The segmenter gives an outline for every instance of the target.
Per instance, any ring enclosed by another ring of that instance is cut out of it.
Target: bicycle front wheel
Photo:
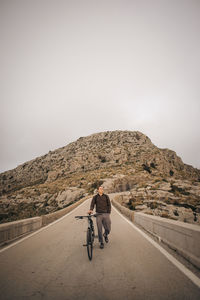
[[[87,240],[87,251],[89,260],[92,260],[93,247],[93,243],[92,232],[90,228],[88,228],[87,231],[87,238],[86,236]]]

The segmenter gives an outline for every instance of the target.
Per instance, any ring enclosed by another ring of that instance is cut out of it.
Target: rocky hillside
[[[0,205],[1,211],[0,218],[1,222],[48,213],[64,207],[86,195],[92,193],[99,182],[101,183],[106,182],[115,175],[120,179],[116,186],[116,191],[120,186],[121,176],[129,176],[130,182],[135,176],[138,178],[144,175],[151,179],[160,178],[167,178],[175,180],[181,180],[185,179],[189,180],[192,184],[200,180],[200,170],[194,168],[183,163],[181,159],[177,156],[175,152],[167,149],[160,149],[153,144],[149,138],[140,132],[124,131],[108,131],[80,138],[76,141],[54,151],[51,151],[47,154],[25,163],[12,170],[0,174]],[[126,188],[130,188],[128,182]]]
[[[115,200],[126,207],[137,212],[142,212],[148,214],[181,221],[200,225],[200,182],[192,182],[189,180],[165,178],[157,177],[153,178],[144,174],[143,176],[135,177],[124,176],[120,181],[124,183],[129,183],[129,188],[128,192],[127,189],[120,193],[116,193]],[[116,183],[112,184],[110,180],[109,184],[111,188],[117,185]]]

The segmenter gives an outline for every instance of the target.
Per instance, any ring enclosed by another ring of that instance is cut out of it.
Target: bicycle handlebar
[[[75,216],[75,218],[79,219],[88,218],[95,217],[102,214],[103,213],[95,213],[97,214],[92,214],[84,216]]]

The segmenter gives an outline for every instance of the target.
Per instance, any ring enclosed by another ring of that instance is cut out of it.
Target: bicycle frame
[[[93,246],[94,239],[95,237],[94,224],[92,218],[93,217],[95,217],[100,214],[96,213],[98,214],[93,214],[85,216],[75,216],[75,218],[80,219],[87,218],[88,222],[88,225],[86,239],[86,244],[82,246],[87,246],[87,251],[89,260],[92,260]]]

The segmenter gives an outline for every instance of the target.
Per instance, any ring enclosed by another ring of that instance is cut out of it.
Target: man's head
[[[102,195],[104,191],[102,186],[99,186],[98,191],[99,194]]]

